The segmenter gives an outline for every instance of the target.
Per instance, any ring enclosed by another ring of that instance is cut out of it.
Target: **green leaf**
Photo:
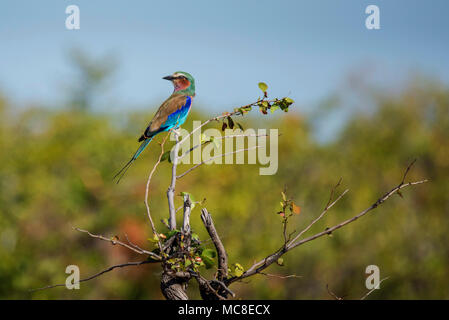
[[[251,108],[253,107],[249,106],[247,107],[242,108],[244,107],[240,108],[237,109],[243,114],[245,114],[253,109]]]
[[[203,133],[201,133],[200,139],[200,143],[202,144],[209,141],[211,140]]]
[[[179,230],[175,229],[176,230],[171,230],[167,232],[166,237],[167,235],[167,239],[168,239],[175,235],[179,232],[180,232]]]
[[[201,257],[207,269],[208,269],[214,266],[215,262],[216,253],[215,250],[211,249],[204,249],[201,254]]]
[[[167,151],[163,154],[161,158],[161,162],[165,161],[166,160],[170,161],[168,162],[171,163],[170,154],[171,151],[169,151],[171,150]]]
[[[191,234],[191,239],[194,240],[200,241],[199,240],[199,238],[198,234],[194,233]]]
[[[231,276],[232,275],[238,277],[239,277],[244,273],[244,269],[239,263],[235,263],[233,264],[232,265],[232,269],[230,269]]]
[[[154,233],[153,238],[148,238],[147,240],[153,243],[157,243],[159,241],[159,237],[155,234]]]
[[[291,104],[295,102],[291,98],[285,97],[287,98],[284,98],[278,102],[280,109],[284,111],[284,112],[288,112],[288,109]]]
[[[259,82],[258,85],[261,90],[261,91],[265,93],[266,92],[268,88],[267,84],[263,82]]]
[[[278,258],[277,262],[276,262],[279,266],[283,266],[284,264],[283,258]]]
[[[214,145],[214,148],[218,150],[219,146],[220,146],[220,142],[214,139],[216,138],[213,136],[212,137],[211,135],[210,140]],[[224,122],[223,124],[225,124]]]

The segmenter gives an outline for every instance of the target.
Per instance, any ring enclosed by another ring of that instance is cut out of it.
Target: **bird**
[[[195,81],[192,75],[186,72],[178,71],[171,75],[161,78],[163,79],[171,81],[174,87],[174,90],[170,97],[165,100],[158,109],[145,130],[138,140],[141,143],[139,147],[132,157],[122,169],[115,175],[113,179],[117,178],[117,184],[118,184],[129,168],[144,150],[156,135],[160,133],[179,128],[186,120],[192,105],[193,99],[195,96]]]

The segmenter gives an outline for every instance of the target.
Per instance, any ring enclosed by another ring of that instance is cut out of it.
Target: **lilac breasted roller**
[[[169,76],[162,78],[173,82],[174,87],[174,91],[170,97],[162,103],[144,132],[138,140],[138,142],[142,142],[140,146],[128,163],[114,176],[114,180],[118,176],[117,184],[119,182],[131,165],[138,157],[157,134],[168,131],[171,129],[176,129],[184,123],[187,117],[191,107],[193,98],[195,95],[195,85],[194,78],[187,72],[178,71]]]

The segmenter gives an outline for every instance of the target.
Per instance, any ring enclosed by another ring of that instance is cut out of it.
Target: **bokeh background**
[[[266,81],[271,97],[291,96],[296,102],[289,113],[278,112],[267,116],[255,111],[238,122],[247,127],[279,128],[279,170],[274,176],[259,176],[257,165],[205,165],[179,181],[176,191],[187,191],[202,200],[213,215],[231,262],[247,267],[279,247],[282,242],[279,203],[284,186],[303,212],[291,221],[291,228],[298,230],[319,214],[327,202],[331,188],[341,178],[350,192],[311,233],[320,231],[361,211],[401,180],[404,169],[414,158],[418,159],[409,179],[430,179],[430,183],[405,190],[402,197],[395,196],[376,211],[330,236],[304,245],[284,256],[285,266],[272,266],[268,272],[281,275],[296,274],[301,278],[253,277],[232,287],[239,297],[271,299],[330,299],[326,284],[338,295],[357,300],[365,294],[365,267],[372,264],[379,266],[382,278],[389,277],[369,298],[386,299],[449,299],[449,203],[448,199],[449,149],[449,22],[445,17],[449,4],[444,1],[189,1],[115,3],[80,1],[2,1],[0,10],[0,299],[162,299],[159,287],[160,267],[149,265],[114,271],[81,285],[80,291],[57,288],[31,293],[27,290],[66,281],[65,266],[78,264],[83,278],[114,264],[140,259],[124,249],[91,238],[72,229],[78,227],[107,236],[125,236],[143,247],[153,249],[143,201],[146,179],[160,151],[155,140],[118,186],[112,182],[112,176],[136,149],[136,140],[163,99],[171,93],[171,86],[160,78],[177,70],[186,70],[197,78],[197,99],[185,128],[190,129],[191,123],[254,101],[261,94],[256,83]],[[160,166],[151,186],[151,208],[157,222],[167,216],[166,191],[171,170],[167,161]],[[81,10],[81,30],[65,29],[65,7],[76,3]],[[381,30],[365,29],[365,7],[376,3],[380,9]],[[191,224],[202,239],[208,240],[195,207]],[[199,299],[193,282],[188,294]]]

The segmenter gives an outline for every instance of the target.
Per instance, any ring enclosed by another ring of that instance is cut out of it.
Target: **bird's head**
[[[173,82],[175,92],[182,91],[190,95],[194,95],[195,93],[195,81],[194,79],[189,73],[181,71],[177,71],[171,75],[164,77],[163,79],[169,80]]]

